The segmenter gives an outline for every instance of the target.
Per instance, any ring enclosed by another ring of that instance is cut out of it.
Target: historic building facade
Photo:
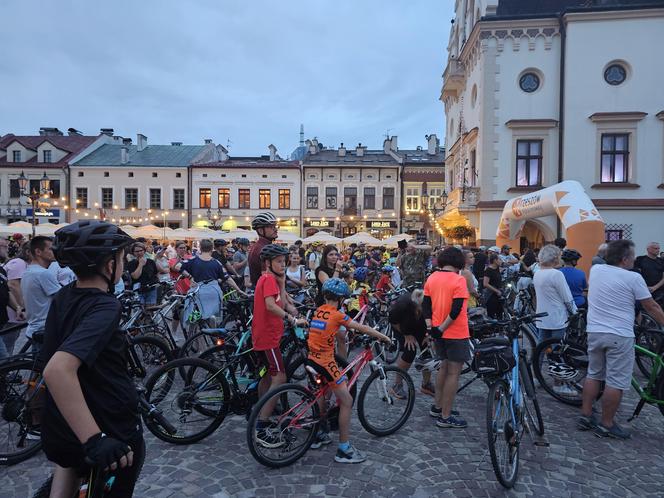
[[[462,223],[477,229],[468,242],[493,242],[503,206],[509,198],[566,180],[577,180],[584,186],[606,223],[606,239],[631,238],[641,251],[650,239],[664,239],[664,113],[664,66],[652,63],[652,43],[659,39],[664,21],[664,2],[656,0],[633,2],[573,1],[532,2],[524,0],[459,0],[451,32],[441,94],[446,116],[446,165],[449,196],[445,211],[437,218],[443,228]],[[521,246],[539,246],[563,233],[555,216],[528,221],[522,233]]]

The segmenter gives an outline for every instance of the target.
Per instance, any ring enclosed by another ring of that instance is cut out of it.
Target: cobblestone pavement
[[[135,496],[160,498],[175,497],[332,496],[418,497],[437,496],[471,497],[480,496],[499,497],[552,496],[559,497],[662,496],[664,492],[664,419],[655,407],[646,406],[638,420],[624,425],[633,431],[632,439],[627,441],[601,439],[574,429],[578,410],[556,402],[541,389],[538,393],[545,421],[547,447],[535,446],[527,437],[522,448],[518,485],[508,493],[496,481],[488,455],[485,424],[486,387],[479,381],[457,397],[457,405],[470,424],[466,430],[436,428],[427,411],[432,398],[418,393],[413,414],[407,424],[395,435],[385,438],[376,438],[365,432],[354,414],[352,440],[371,460],[356,465],[338,464],[333,461],[336,443],[321,450],[311,450],[298,462],[290,467],[278,470],[268,469],[255,462],[246,447],[244,418],[234,416],[228,418],[217,432],[202,442],[188,447],[173,446],[155,439],[147,432],[147,459]],[[48,471],[48,461],[41,455],[17,466],[0,469],[0,497],[26,498],[43,481]],[[619,414],[619,420],[624,422],[636,404],[636,396],[630,391]],[[420,381],[419,373],[412,372],[417,386]]]

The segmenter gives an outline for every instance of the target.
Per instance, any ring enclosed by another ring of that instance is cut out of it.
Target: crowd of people
[[[356,463],[366,459],[348,440],[352,399],[334,352],[347,355],[341,339],[348,328],[389,341],[382,333],[353,320],[371,294],[382,300],[395,288],[410,289],[391,303],[388,317],[402,348],[396,365],[406,371],[417,361],[428,362],[422,376],[421,393],[434,397],[429,412],[440,428],[465,428],[468,422],[454,407],[460,372],[472,355],[467,309],[482,306],[489,317],[502,317],[504,279],[515,279],[519,288],[533,288],[537,312],[548,313],[539,323],[539,340],[563,336],[570,316],[587,310],[589,366],[579,427],[608,437],[627,438],[630,434],[616,423],[615,414],[632,375],[635,309],[639,306],[663,326],[664,260],[658,243],[648,244],[645,255],[636,257],[631,241],[614,241],[599,247],[588,277],[576,267],[582,256],[562,238],[537,250],[527,249],[518,255],[510,246],[467,248],[457,246],[435,247],[402,240],[397,248],[311,244],[307,247],[300,241],[288,248],[276,243],[279,223],[271,213],[260,213],[251,223],[259,238],[251,244],[247,239],[162,242],[130,238],[112,223],[82,220],[59,230],[54,240],[39,235],[27,241],[18,235],[0,241],[0,326],[26,320],[25,336],[44,335],[41,353],[48,393],[41,431],[46,456],[57,465],[55,489],[69,490],[86,462],[118,471],[113,496],[130,496],[145,454],[135,390],[125,367],[124,336],[119,330],[120,306],[114,295],[126,289],[135,290],[147,306],[159,302],[161,285],[174,285],[177,292],[186,293],[193,284],[211,282],[254,298],[252,330],[253,349],[260,354],[268,373],[259,383],[259,395],[287,381],[279,345],[286,323],[309,327],[309,361],[333,386],[340,405],[338,462]],[[307,324],[297,309],[298,300],[308,288],[316,288],[314,319]],[[0,341],[0,359],[13,354],[17,334],[5,334]],[[261,416],[266,429],[258,435],[264,445],[276,444],[268,429],[267,418],[274,407],[266,405]],[[593,414],[592,405],[604,381],[601,418]],[[313,447],[331,443],[328,432],[322,427]],[[391,385],[392,395],[403,398],[403,385]]]

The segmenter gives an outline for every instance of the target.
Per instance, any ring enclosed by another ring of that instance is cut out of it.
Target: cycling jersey
[[[324,304],[317,309],[310,324],[308,340],[309,356],[307,358],[322,367],[327,371],[331,378],[337,385],[345,380],[335,360],[334,354],[335,348],[335,337],[341,326],[345,326],[353,320],[350,317],[340,311],[332,305]]]

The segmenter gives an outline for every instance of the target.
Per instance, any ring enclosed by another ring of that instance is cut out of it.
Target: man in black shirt
[[[656,242],[652,242],[648,244],[645,255],[637,257],[634,264],[634,269],[640,273],[644,279],[654,299],[661,305],[664,298],[664,260],[658,257],[660,249],[660,245]]]
[[[233,266],[231,261],[229,261],[227,249],[228,245],[227,241],[223,239],[215,239],[214,242],[214,250],[212,253],[212,257],[216,260],[220,262],[226,272],[235,277],[239,276],[235,270]]]
[[[146,246],[142,243],[135,243],[132,249],[134,259],[127,264],[127,271],[130,273],[133,287],[138,289],[141,300],[144,304],[153,305],[157,303],[157,288],[152,286],[158,282],[158,270],[155,261],[146,257]]]
[[[119,329],[121,306],[112,292],[123,271],[124,249],[133,240],[116,226],[109,223],[85,220],[74,223],[56,232],[55,255],[59,263],[69,267],[76,273],[78,280],[60,290],[54,298],[47,317],[41,359],[45,365],[44,378],[48,388],[41,429],[43,449],[49,459],[57,464],[50,496],[73,496],[80,476],[89,474],[90,465],[98,470],[109,469],[116,479],[106,497],[131,497],[142,465],[145,449],[138,407],[138,396],[132,379],[127,372],[127,350],[125,333]]]
[[[483,279],[486,266],[487,260],[486,246],[480,246],[478,251],[474,254],[475,260],[472,269],[474,275],[478,282],[478,291],[482,292],[483,284]]]

